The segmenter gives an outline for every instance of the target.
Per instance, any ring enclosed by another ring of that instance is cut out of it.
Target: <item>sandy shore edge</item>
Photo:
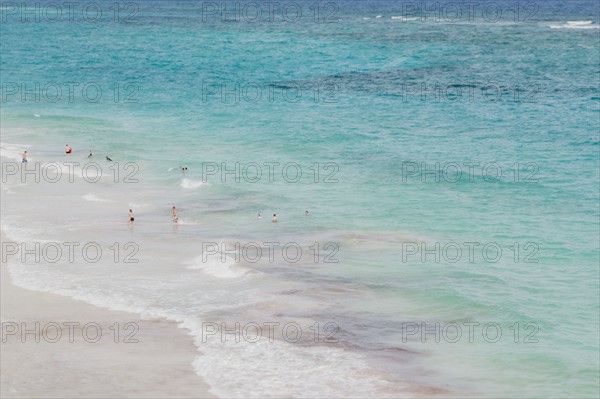
[[[208,391],[209,387],[194,371],[192,362],[198,353],[191,336],[183,329],[178,328],[176,323],[163,320],[141,320],[137,314],[102,309],[77,300],[58,295],[27,290],[12,284],[6,263],[1,262],[1,304],[2,337],[0,363],[0,397],[5,398],[67,398],[71,397],[88,398],[128,398],[139,397],[150,398],[189,397],[199,398],[216,397]],[[10,241],[2,233],[1,242]],[[23,327],[34,332],[24,334]],[[40,326],[37,334],[36,323]],[[94,323],[100,326],[100,331]]]

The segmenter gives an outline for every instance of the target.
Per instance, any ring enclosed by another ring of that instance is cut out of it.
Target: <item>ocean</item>
[[[599,393],[600,213],[600,7],[597,1],[463,2],[354,1],[216,2],[159,0],[123,2],[1,2],[2,230],[14,246],[2,247],[15,285],[69,296],[102,307],[176,321],[193,336],[199,353],[193,367],[220,397],[446,397],[597,397]],[[22,174],[21,153],[27,149],[29,174]],[[179,222],[172,222],[172,206],[177,206]],[[135,213],[133,225],[126,222],[129,208]],[[65,143],[73,147],[73,154],[64,154]]]

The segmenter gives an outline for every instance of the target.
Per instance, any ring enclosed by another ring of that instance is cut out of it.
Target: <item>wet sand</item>
[[[215,396],[209,393],[207,384],[195,373],[192,364],[198,353],[191,336],[183,329],[178,328],[176,323],[162,320],[142,320],[135,314],[98,308],[86,303],[55,294],[30,291],[13,285],[10,280],[7,264],[1,263],[1,306],[2,336],[0,364],[1,384],[0,397],[7,398],[76,397],[80,398],[143,397],[148,398],[187,397],[202,398]],[[23,326],[32,332],[24,335]],[[34,323],[39,323],[39,334]]]

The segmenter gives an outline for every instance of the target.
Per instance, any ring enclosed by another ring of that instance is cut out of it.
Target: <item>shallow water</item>
[[[222,396],[383,396],[416,395],[513,397],[550,396],[594,397],[598,395],[598,289],[599,90],[598,5],[594,2],[538,2],[515,18],[510,1],[494,3],[506,12],[495,24],[481,16],[455,22],[410,16],[399,2],[334,2],[338,22],[316,24],[309,3],[297,2],[305,13],[299,21],[226,22],[217,17],[203,22],[202,6],[196,2],[140,2],[132,20],[89,23],[84,20],[23,23],[10,14],[2,25],[2,176],[25,148],[30,154],[29,167],[40,164],[40,182],[9,175],[2,186],[2,229],[15,242],[61,243],[62,255],[55,264],[47,261],[55,247],[48,247],[43,260],[10,256],[11,274],[18,286],[68,295],[101,306],[180,321],[194,335],[199,352],[195,370]],[[273,343],[265,332],[258,341],[211,332],[215,324],[235,330],[235,323],[250,327],[275,322]],[[63,167],[62,181],[50,184],[52,161]],[[103,255],[93,263],[95,245],[84,254],[79,249],[89,242],[99,243]],[[39,101],[30,93],[21,98],[22,83],[29,90],[40,84]],[[50,83],[62,86],[63,96],[53,103]],[[64,242],[79,242],[71,263]],[[71,184],[65,162],[77,162]],[[127,209],[135,210],[135,226],[127,225]],[[171,206],[177,205],[180,223],[171,222]],[[97,103],[89,101],[96,86],[103,90]],[[62,153],[66,142],[76,150],[69,158]],[[66,88],[78,82],[71,101]],[[303,331],[296,341],[292,321]],[[103,179],[92,184],[97,168]],[[85,157],[91,148],[94,165]],[[275,212],[279,223],[269,222]]]

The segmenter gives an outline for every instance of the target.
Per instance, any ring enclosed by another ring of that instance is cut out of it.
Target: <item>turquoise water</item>
[[[447,19],[403,13],[410,3],[388,1],[319,3],[320,18],[332,11],[339,20],[316,23],[311,2],[297,2],[304,15],[294,24],[277,15],[272,22],[227,21],[203,14],[201,2],[146,1],[129,4],[132,17],[115,20],[111,2],[98,2],[107,17],[93,24],[76,15],[74,20],[27,22],[7,13],[1,27],[2,117],[3,142],[26,147],[37,160],[57,160],[67,142],[84,158],[88,149],[117,161],[138,163],[140,184],[93,189],[96,195],[122,201],[98,215],[80,196],[90,190],[63,193],[102,236],[123,234],[137,241],[147,269],[131,267],[131,275],[147,274],[155,295],[132,283],[127,273],[110,284],[128,289],[127,297],[107,296],[112,269],[87,270],[97,278],[87,281],[78,270],[47,268],[42,286],[31,272],[15,277],[23,285],[81,296],[80,290],[97,293],[90,301],[133,310],[151,308],[161,317],[240,320],[303,319],[334,322],[341,327],[339,348],[365,359],[370,368],[385,374],[394,388],[371,389],[370,381],[355,381],[368,392],[397,394],[407,382],[413,395],[598,397],[599,230],[600,18],[597,2],[587,1],[523,3],[516,18],[513,2],[494,2],[504,16],[494,23],[479,13],[451,24]],[[190,269],[162,270],[152,255],[177,266],[202,253],[197,241],[209,238],[234,241],[335,242],[339,263],[291,265],[281,261],[243,265],[253,272],[225,279],[212,275],[194,279],[216,278],[198,294],[188,280]],[[494,344],[480,338],[440,343],[404,340],[403,328],[410,323],[499,323],[504,338]],[[257,183],[201,173],[209,163],[221,164],[279,162],[273,183],[264,177]],[[103,217],[130,207],[126,201],[146,204],[136,216],[143,224],[131,234]],[[455,243],[463,250],[457,262],[452,247],[437,263],[434,256],[406,255],[423,241],[430,248]],[[176,203],[183,223],[176,234],[159,222]],[[197,369],[223,396],[240,394],[208,370]],[[260,394],[297,395],[313,386],[305,375],[306,385],[285,389],[254,387]],[[304,173],[296,184],[281,176],[281,165],[296,161]],[[164,239],[182,252],[143,252]],[[37,82],[42,87],[39,102],[31,93],[21,98],[23,83],[31,90]],[[246,309],[254,301],[273,301],[274,307]],[[7,202],[10,216],[29,217]],[[218,351],[221,361],[243,364],[246,358],[226,358]],[[467,243],[480,243],[469,260]],[[62,87],[62,97],[53,103],[55,85]],[[273,212],[280,217],[276,229],[268,220]],[[503,250],[497,261],[490,261],[497,246]],[[361,393],[338,387],[340,396]],[[185,165],[190,169],[183,178],[176,166]],[[96,86],[102,89],[98,102],[92,102]],[[78,83],[70,100],[66,87]],[[349,377],[342,369],[331,381]],[[496,245],[482,255],[481,248],[490,242]],[[522,342],[535,329],[534,342]],[[253,389],[240,377],[241,388]],[[159,279],[175,279],[162,287]],[[231,91],[222,98],[220,86]],[[38,198],[49,193],[30,191]],[[260,379],[259,371],[245,371]]]

